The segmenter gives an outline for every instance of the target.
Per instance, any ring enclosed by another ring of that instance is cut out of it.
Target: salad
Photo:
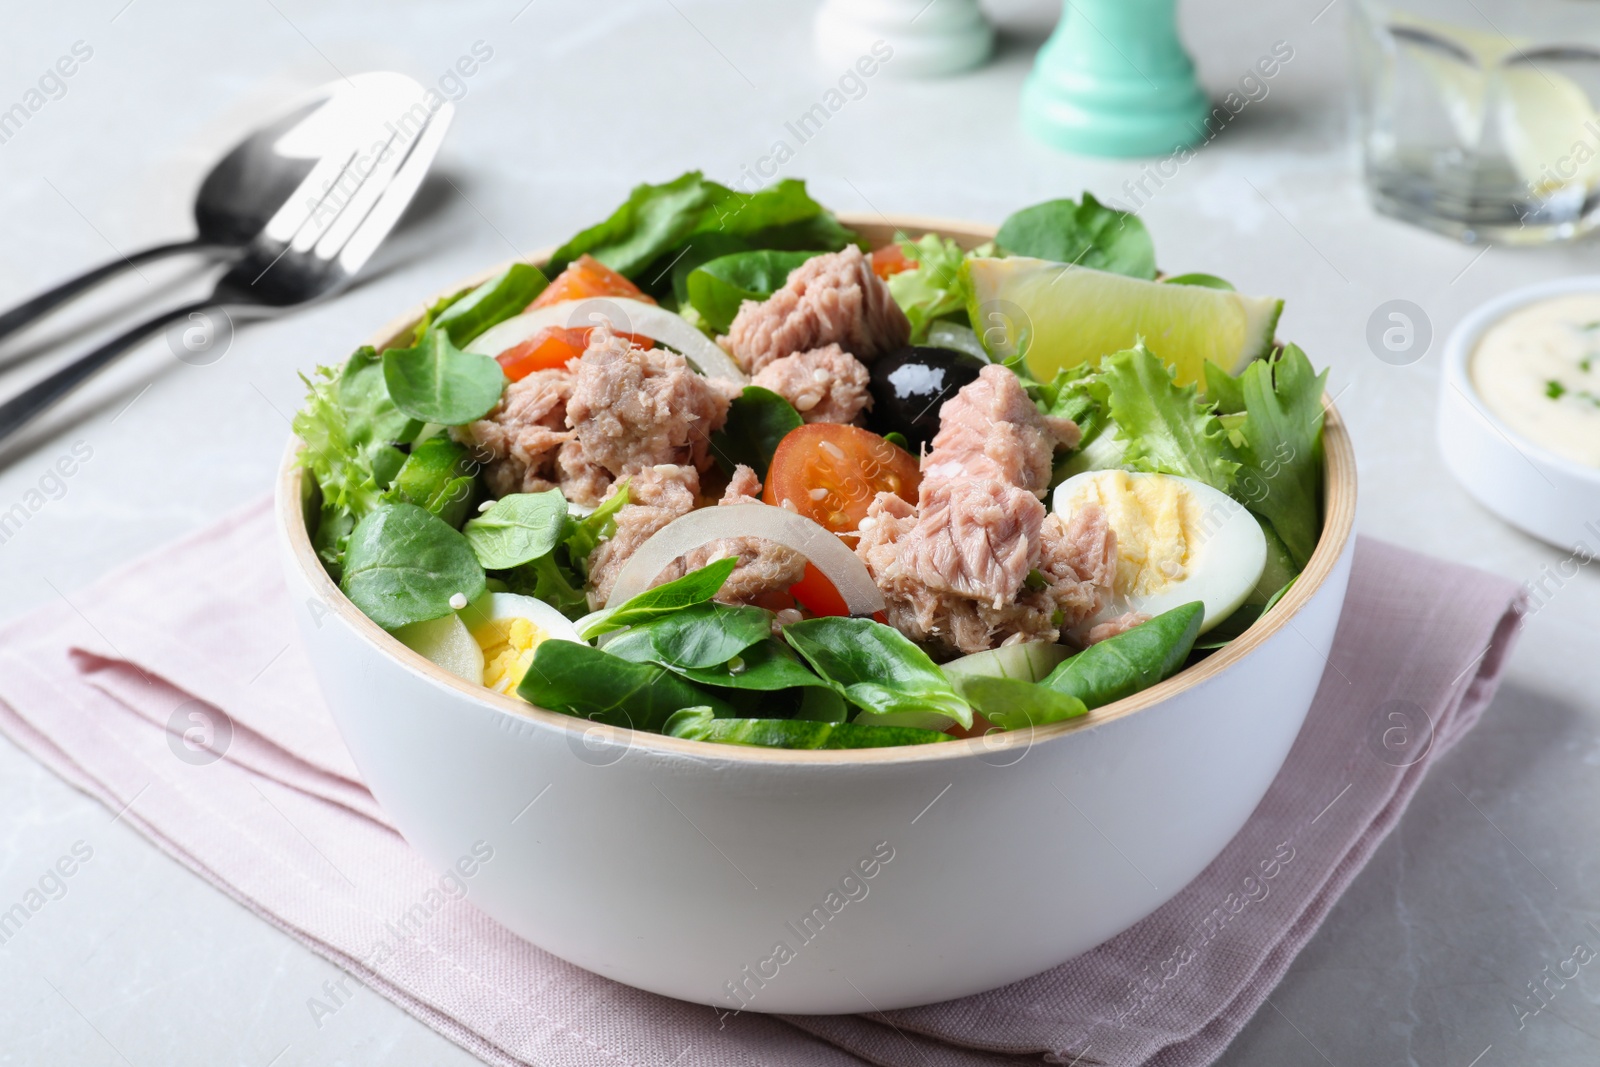
[[[312,543],[329,574],[359,609],[409,647],[467,682],[577,718],[707,742],[800,749],[919,745],[1067,720],[1150,686],[1223,647],[1273,607],[1311,557],[1321,532],[1323,384],[1300,349],[1273,340],[1282,301],[1245,296],[1214,275],[1163,276],[1141,220],[1084,196],[1027,207],[1008,218],[992,242],[971,248],[940,234],[904,234],[873,248],[790,180],[747,194],[690,173],[663,185],[640,185],[610,217],[572,237],[543,268],[523,263],[432,305],[404,342],[315,372],[296,420]]]

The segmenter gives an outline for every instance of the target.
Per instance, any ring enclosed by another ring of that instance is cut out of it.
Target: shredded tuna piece
[[[665,349],[640,349],[600,327],[592,332],[587,350],[575,363],[571,393],[567,402],[566,421],[582,448],[584,462],[602,468],[616,478],[653,466],[688,464],[701,473],[709,468],[709,435],[725,423],[729,399],[691,369],[682,356]]]
[[[629,476],[629,502],[617,511],[615,534],[596,547],[590,558],[589,591],[588,595],[591,608],[598,609],[605,605],[617,575],[630,557],[649,538],[673,520],[695,509],[699,490],[699,474],[693,467],[678,465],[658,465],[637,471]]]
[[[888,621],[912,639],[943,653],[969,653],[989,649],[1012,639],[1058,641],[1062,628],[1074,626],[1100,609],[1115,568],[1115,541],[1102,515],[1080,513],[1067,523],[1045,512],[1039,501],[1024,489],[989,480],[965,480],[924,487],[916,508],[892,494],[880,493],[870,507],[855,550],[886,597]],[[1029,589],[1028,579],[1037,571],[1043,587]]]
[[[720,559],[735,556],[739,562],[716,597],[718,601],[731,604],[755,604],[772,607],[788,607],[787,589],[804,577],[805,559],[788,547],[754,537],[735,537],[719,539],[691,552],[667,568],[655,583],[668,581]],[[760,504],[761,483],[750,467],[741,464],[737,467],[718,506]]]
[[[1130,611],[1094,626],[1089,630],[1086,643],[1091,645],[1126,632],[1149,620],[1152,616],[1136,611]]]
[[[1016,375],[1004,367],[991,364],[940,408],[940,428],[922,462],[923,484],[965,478],[989,478],[1019,487],[1042,498],[1049,485],[1054,449],[1075,446],[1080,436],[1077,425],[1068,419],[1043,416],[1022,387]]]
[[[886,284],[873,273],[869,260],[853,245],[841,251],[813,257],[791,272],[784,287],[763,302],[745,301],[731,325],[724,345],[747,372],[756,373],[776,359],[836,343],[864,363],[909,343],[910,324],[892,297]]]
[[[755,474],[752,468],[744,464],[738,464],[719,502],[720,505],[728,505],[760,502],[762,487],[761,481]]]
[[[591,507],[598,506],[608,494],[614,480],[609,471],[588,461],[581,441],[574,439],[562,445],[557,453],[556,464],[559,488],[568,500]]]
[[[483,472],[487,485],[496,496],[525,492],[537,492],[551,488],[556,475],[556,452],[574,436],[566,427],[567,404],[573,388],[572,374],[564,368],[537,371],[507,386],[498,404],[482,419],[450,430],[453,439],[471,448],[485,464]]]
[[[869,373],[862,363],[834,343],[824,347],[779,358],[765,365],[751,380],[750,384],[771,390],[788,400],[807,423],[856,423],[864,411],[871,410],[872,398],[868,389]]]

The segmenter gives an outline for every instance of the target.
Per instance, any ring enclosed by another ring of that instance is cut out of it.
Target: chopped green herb
[[[1552,379],[1547,381],[1545,389],[1545,395],[1552,400],[1559,400],[1567,391],[1565,385],[1558,380]]]

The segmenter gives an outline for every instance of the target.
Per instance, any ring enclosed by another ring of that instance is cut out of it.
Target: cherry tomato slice
[[[844,599],[830,580],[811,563],[806,562],[803,580],[789,587],[789,593],[799,604],[816,616],[849,616],[850,612]]]
[[[495,357],[509,381],[517,381],[537,371],[564,367],[573,359],[580,357],[586,349],[589,336],[594,327],[565,328],[552,326],[540,330],[527,340],[504,351]],[[651,338],[630,334],[618,334],[637,347],[648,349],[653,347],[654,342]]]
[[[567,266],[529,306],[530,310],[566,301],[599,297],[624,297],[654,304],[655,300],[644,293],[626,277],[612,270],[586,253]]]
[[[904,271],[916,269],[919,265],[919,261],[907,258],[901,246],[897,243],[874,250],[869,256],[874,273],[881,279],[886,280],[891,276]]]
[[[905,450],[864,429],[843,424],[813,423],[794,429],[781,440],[771,462],[763,494],[764,502],[787,507],[837,533],[854,531],[878,492],[893,492],[909,502],[915,502],[920,477],[917,459]]]

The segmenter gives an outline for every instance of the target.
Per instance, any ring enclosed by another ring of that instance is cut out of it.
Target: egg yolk
[[[484,653],[483,685],[507,695],[513,695],[532,662],[536,649],[550,635],[542,628],[524,617],[491,620],[470,630],[471,634]]]
[[[1070,508],[1097,502],[1104,510],[1117,539],[1116,594],[1123,597],[1141,597],[1158,593],[1187,576],[1195,554],[1205,537],[1206,519],[1202,505],[1180,480],[1163,477],[1130,478],[1125,471],[1109,471],[1085,481],[1070,497]]]

